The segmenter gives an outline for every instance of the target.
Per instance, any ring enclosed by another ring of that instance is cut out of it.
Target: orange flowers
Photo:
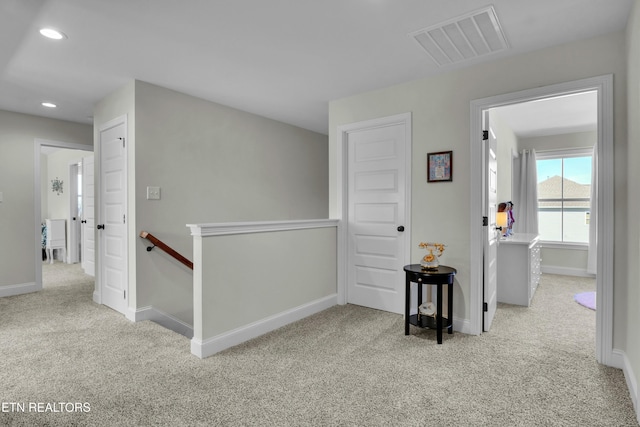
[[[434,243],[423,242],[419,243],[419,248],[425,249],[429,251],[429,254],[425,256],[424,260],[428,262],[433,261],[433,258],[429,260],[426,259],[427,256],[433,256],[433,252],[437,250],[436,256],[441,256],[444,251],[445,245],[441,243]]]

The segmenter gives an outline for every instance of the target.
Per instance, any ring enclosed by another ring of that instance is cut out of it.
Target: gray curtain
[[[535,150],[523,150],[519,157],[518,185],[514,205],[515,218],[514,229],[514,233],[538,234],[538,204],[537,181],[537,171]]]

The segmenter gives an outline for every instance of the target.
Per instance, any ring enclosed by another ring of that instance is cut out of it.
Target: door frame
[[[125,307],[122,314],[129,319],[134,320],[135,314],[130,310],[129,303],[131,300],[129,257],[130,250],[129,245],[130,228],[132,223],[129,213],[129,159],[128,161],[129,137],[128,120],[127,115],[122,115],[106,122],[100,125],[96,133],[96,146],[94,152],[94,178],[97,182],[94,200],[96,211],[94,216],[96,225],[104,222],[102,215],[103,206],[102,193],[104,184],[102,177],[102,169],[101,143],[100,136],[102,132],[120,125],[124,125],[125,144],[125,148],[123,152],[124,162],[124,208],[127,220],[125,230],[124,258],[125,260],[124,272],[125,286]],[[96,233],[95,244],[95,274],[96,284],[93,299],[97,304],[103,304],[102,299],[103,275],[102,269],[103,261],[101,233]]]
[[[341,305],[347,304],[348,300],[347,290],[348,286],[348,252],[347,248],[348,240],[348,210],[349,206],[348,199],[348,141],[349,133],[372,128],[399,124],[405,126],[405,223],[405,233],[409,234],[405,241],[405,264],[409,264],[411,257],[411,172],[412,146],[412,116],[410,112],[396,115],[372,119],[339,126],[337,130],[337,180],[336,184],[337,192],[337,210],[339,218],[337,241],[337,302]]]
[[[614,261],[613,257],[614,239],[614,144],[613,133],[614,127],[613,104],[613,75],[605,75],[499,95],[470,101],[470,159],[480,159],[482,127],[482,112],[487,109],[566,94],[596,90],[598,94],[598,128],[597,132],[598,180],[598,201],[597,236],[598,240],[597,255],[596,291],[598,295],[598,308],[596,312],[596,358],[599,363],[619,368],[623,367],[624,361],[621,353],[613,350],[613,293]],[[470,167],[470,227],[471,233],[470,256],[470,324],[472,333],[479,335],[482,330],[482,265],[483,253],[482,238],[483,228],[481,219],[482,211],[481,162],[472,161]]]
[[[42,289],[42,264],[41,226],[41,211],[42,207],[41,200],[41,193],[42,189],[41,182],[41,148],[44,146],[85,151],[90,152],[94,151],[93,145],[89,145],[59,141],[37,138],[34,141],[34,230],[37,230],[35,234],[35,259],[36,263],[35,285],[33,291],[37,291]]]

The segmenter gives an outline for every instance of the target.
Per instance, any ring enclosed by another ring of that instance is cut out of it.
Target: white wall
[[[59,218],[68,219],[69,215],[70,200],[70,196],[72,192],[70,186],[71,183],[69,169],[70,164],[80,162],[84,156],[87,156],[90,152],[78,150],[61,149],[47,156],[47,175],[46,186],[42,187],[42,191],[46,193],[48,201],[46,209],[42,209],[44,215],[48,218]],[[56,178],[63,180],[63,192],[60,194],[52,191],[52,185],[51,181]]]
[[[608,74],[614,74],[615,129],[616,199],[620,201],[616,208],[616,254],[626,249],[625,216],[626,208],[624,184],[626,180],[626,102],[624,34],[615,33],[550,48],[403,84],[330,102],[330,214],[336,217],[340,215],[336,186],[338,174],[336,130],[338,126],[364,120],[408,112],[413,113],[412,242],[412,262],[418,262],[417,241],[430,239],[447,243],[447,264],[458,268],[457,281],[459,285],[454,291],[454,313],[457,318],[469,320],[470,228],[470,164],[481,159],[470,159],[470,104],[472,100],[548,85]],[[425,157],[427,152],[454,150],[454,170],[452,183],[427,184],[425,177]],[[616,258],[615,269],[624,273],[617,274],[614,286],[615,325],[620,325],[625,315],[626,301],[617,295],[627,287],[624,258]],[[614,347],[623,346],[626,330],[624,326],[614,331]]]
[[[514,199],[512,186],[513,180],[513,151],[517,152],[517,146],[518,140],[511,128],[502,120],[497,109],[492,109],[490,112],[490,124],[496,136],[497,142],[497,160],[498,164],[497,191],[498,202],[505,202]]]
[[[543,136],[518,139],[518,150],[531,149],[538,151],[552,150],[570,148],[592,148],[597,142],[597,131],[589,131],[587,132],[579,132],[556,135]]]
[[[635,388],[634,393],[636,412],[640,415],[640,405],[637,387],[640,382],[640,335],[637,330],[640,323],[640,286],[638,280],[640,276],[640,223],[636,219],[640,210],[640,169],[638,165],[640,161],[640,99],[640,0],[636,0],[628,24],[627,33],[628,75],[627,79],[628,91],[628,123],[629,149],[627,158],[629,175],[627,192],[623,196],[627,196],[629,203],[628,218],[634,218],[625,223],[625,232],[628,236],[628,245],[622,247],[616,256],[622,253],[627,255],[629,259],[627,277],[631,278],[628,287],[624,289],[622,297],[626,302],[626,317],[619,321],[629,326],[626,332],[626,353],[633,375],[632,381]],[[615,165],[625,165],[624,160]]]
[[[0,111],[0,190],[3,194],[3,200],[0,204],[0,265],[0,288],[15,285],[35,283],[36,274],[35,255],[36,234],[40,236],[40,230],[35,231],[34,226],[40,213],[35,213],[34,185],[35,173],[35,154],[34,139],[42,139],[89,145],[92,145],[92,126],[4,111]]]

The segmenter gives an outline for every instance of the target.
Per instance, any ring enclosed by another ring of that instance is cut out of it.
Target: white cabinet
[[[46,219],[46,236],[45,247],[47,251],[48,258],[50,263],[53,263],[53,249],[59,249],[63,251],[62,260],[64,261],[66,253],[66,229],[65,227],[66,223],[65,219]]]
[[[517,305],[530,306],[531,302],[539,281],[541,273],[541,264],[539,240],[539,236],[534,234],[518,234],[501,240],[498,247],[497,301]]]

